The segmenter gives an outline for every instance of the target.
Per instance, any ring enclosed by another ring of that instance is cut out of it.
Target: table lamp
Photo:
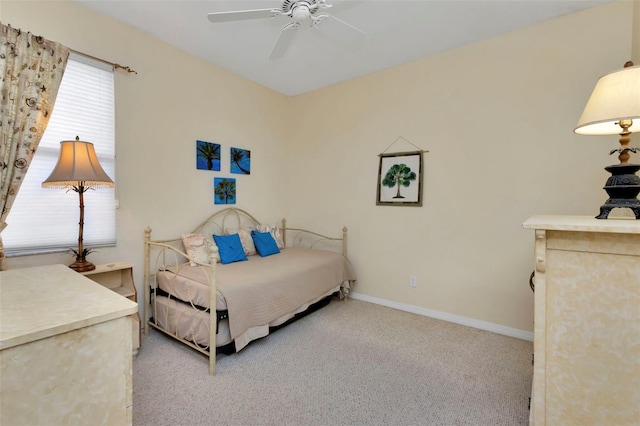
[[[90,249],[83,248],[84,202],[84,193],[88,190],[97,187],[113,187],[114,183],[100,165],[93,144],[89,142],[81,141],[77,136],[75,141],[60,141],[60,153],[58,161],[50,176],[42,183],[42,187],[51,187],[72,190],[79,194],[80,219],[79,221],[78,250],[71,249],[76,257],[76,261],[68,267],[78,272],[92,271],[96,265],[86,260],[86,256],[90,253]]]
[[[640,201],[637,197],[640,192],[640,178],[635,174],[640,168],[640,164],[629,164],[630,154],[638,152],[640,148],[630,147],[631,134],[640,131],[640,66],[633,66],[633,62],[628,61],[622,70],[615,71],[600,78],[595,87],[574,130],[575,134],[590,135],[607,135],[620,134],[620,148],[612,150],[609,154],[618,153],[619,164],[604,167],[612,176],[608,178],[604,188],[610,198],[600,208],[600,212],[596,219],[607,219],[611,211],[615,208],[629,208],[635,215],[636,219],[640,219]]]

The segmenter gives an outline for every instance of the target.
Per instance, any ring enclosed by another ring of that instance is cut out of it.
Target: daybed
[[[145,229],[145,334],[153,327],[209,356],[209,374],[215,374],[216,349],[226,353],[239,351],[252,341],[268,335],[270,330],[293,320],[318,306],[328,303],[329,298],[335,295],[342,299],[346,298],[355,280],[353,268],[347,259],[347,230],[345,226],[340,238],[328,237],[311,231],[287,227],[283,218],[281,226],[263,224],[246,211],[235,208],[226,208],[213,214],[190,233],[170,240],[151,240],[151,228]],[[228,241],[242,245],[235,253],[246,260],[230,262]],[[270,249],[265,256],[264,244],[260,244],[265,236]],[[209,315],[211,306],[215,306],[216,315]]]

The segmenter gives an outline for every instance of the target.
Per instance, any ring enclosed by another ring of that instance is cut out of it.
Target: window
[[[81,140],[93,143],[100,162],[107,174],[115,181],[115,163],[114,84],[113,71],[110,66],[72,53],[66,67],[51,118],[11,210],[6,221],[9,226],[1,233],[7,256],[77,248],[79,213],[79,198],[77,192],[50,188],[42,188],[41,184],[50,174],[57,162],[61,140],[74,140],[77,135]],[[84,198],[85,209],[83,241],[85,247],[112,245],[116,242],[115,188],[98,188],[86,192]]]

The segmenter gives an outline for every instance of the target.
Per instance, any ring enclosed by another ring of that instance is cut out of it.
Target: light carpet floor
[[[533,343],[356,300],[344,302],[333,300],[330,305],[250,345],[232,356],[218,355],[217,376],[209,376],[207,357],[153,329],[143,340],[143,347],[133,362],[133,425],[472,425],[483,426],[528,424],[528,401],[531,389]]]

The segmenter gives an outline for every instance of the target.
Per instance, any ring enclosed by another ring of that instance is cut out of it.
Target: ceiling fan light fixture
[[[300,9],[300,7],[306,8],[309,14],[313,14],[317,11],[319,7],[328,7],[324,1],[310,0],[284,0],[281,9],[284,15],[285,14],[291,15],[296,9]]]
[[[311,17],[311,12],[309,8],[306,4],[298,4],[292,11],[292,16],[295,22],[299,22],[307,20]]]
[[[318,13],[320,9],[327,9],[333,6],[326,4],[326,0],[283,0],[280,8],[231,11],[227,12],[216,12],[207,14],[209,21],[213,23],[255,19],[275,18],[281,16],[286,16],[291,21],[283,26],[269,57],[269,59],[276,59],[282,57],[293,39],[296,30],[301,27],[302,22],[308,23],[309,27],[319,29],[319,24],[330,18],[344,27],[349,29],[351,33],[358,37],[367,36],[364,32],[350,24],[332,15],[325,13]]]

